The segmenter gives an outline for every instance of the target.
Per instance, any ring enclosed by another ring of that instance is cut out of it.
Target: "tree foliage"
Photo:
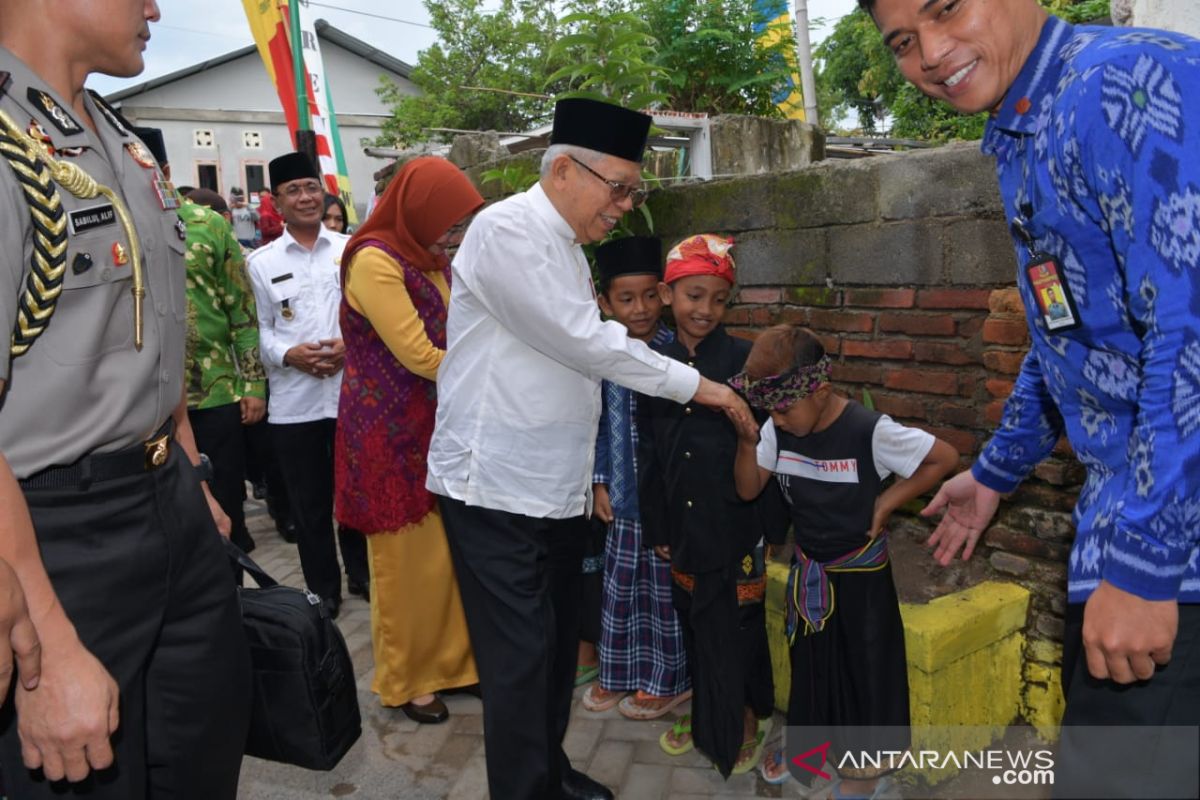
[[[925,96],[905,80],[896,67],[892,53],[884,46],[872,19],[863,11],[857,9],[838,21],[832,33],[815,50],[818,66],[818,83],[822,91],[833,103],[822,112],[826,121],[843,119],[851,110],[857,115],[861,131],[870,134],[879,133],[887,121],[891,122],[891,134],[898,137],[942,142],[957,139],[976,139],[982,136],[987,115],[963,116],[945,104]],[[1038,0],[1051,12],[1073,22],[1086,21],[1107,15],[1109,11],[1109,0]]]
[[[773,97],[787,86],[792,40],[790,26],[770,44],[762,44],[754,30],[758,19],[754,0],[572,0],[561,19],[554,17],[555,4],[537,0],[501,0],[496,11],[484,11],[483,0],[425,0],[439,41],[420,53],[411,77],[422,96],[409,96],[385,79],[377,91],[393,112],[376,144],[405,145],[449,136],[429,133],[431,128],[513,131],[526,130],[549,119],[551,100],[466,88],[481,87],[538,95],[603,97],[637,108],[652,106],[693,112],[779,115]]]
[[[546,99],[466,88],[481,87],[538,95],[546,92],[546,77],[560,66],[550,55],[551,46],[558,36],[560,27],[551,5],[540,0],[501,0],[495,11],[484,11],[483,0],[426,0],[432,25],[438,33],[438,42],[420,53],[410,77],[422,95],[406,95],[392,82],[383,78],[377,91],[384,103],[392,108],[392,117],[386,121],[377,145],[410,145],[418,142],[449,137],[428,132],[439,127],[472,130],[523,131],[546,120],[552,104]]]

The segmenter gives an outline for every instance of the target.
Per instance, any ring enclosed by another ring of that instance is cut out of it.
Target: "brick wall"
[[[972,144],[849,162],[825,162],[802,171],[677,187],[653,194],[650,203],[657,233],[669,244],[689,233],[718,232],[735,236],[740,292],[725,321],[744,336],[779,321],[805,325],[819,334],[835,360],[834,379],[845,393],[859,399],[866,389],[877,408],[902,422],[924,428],[957,447],[967,467],[995,425],[1029,342],[1022,307],[1015,287],[1015,256],[1003,219],[993,167]],[[1063,444],[1002,507],[971,563],[942,570],[915,549],[896,568],[906,600],[942,593],[987,576],[1017,582],[1033,591],[1028,628],[1031,660],[1054,661],[1063,626],[1065,563],[1073,532],[1070,515],[1084,471]],[[911,516],[896,527],[912,540],[925,539],[930,526]]]

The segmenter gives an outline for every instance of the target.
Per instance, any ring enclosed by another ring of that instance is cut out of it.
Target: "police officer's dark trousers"
[[[120,688],[120,727],[112,738],[116,763],[79,784],[48,784],[40,770],[30,772],[22,764],[11,693],[0,715],[0,751],[8,796],[25,800],[81,796],[109,800],[175,799],[234,800],[247,729],[250,694],[249,657],[228,559],[194,472],[181,449],[173,446],[165,464],[157,469],[90,483],[85,473],[71,486],[32,488],[23,482],[43,562],[63,607],[85,645],[110,671]]]
[[[563,776],[570,765],[561,745],[569,719],[581,619],[580,567],[588,530],[585,518],[542,519],[472,506],[446,497],[438,497],[479,673],[483,704],[485,745],[490,797],[508,800],[558,800]]]

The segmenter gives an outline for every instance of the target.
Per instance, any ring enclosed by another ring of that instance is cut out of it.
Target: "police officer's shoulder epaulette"
[[[87,91],[102,113],[108,123],[122,136],[131,136],[130,130],[133,126],[124,118],[122,114],[105,100],[99,93],[94,90],[89,88]]]

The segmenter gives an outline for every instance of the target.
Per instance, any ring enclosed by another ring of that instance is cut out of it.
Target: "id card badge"
[[[1061,266],[1057,258],[1044,252],[1036,252],[1024,268],[1024,273],[1046,328],[1050,332],[1060,332],[1077,328],[1081,323],[1077,308]]]

